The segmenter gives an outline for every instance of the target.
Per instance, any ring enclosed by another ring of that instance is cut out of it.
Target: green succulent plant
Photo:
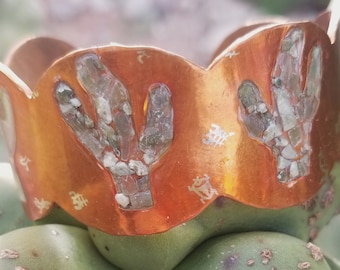
[[[306,243],[296,238],[283,234],[272,232],[251,232],[247,233],[227,235],[213,238],[207,241],[185,258],[175,269],[180,270],[193,269],[198,270],[217,269],[215,270],[252,269],[311,269],[326,270],[331,269],[324,258],[321,249],[312,243]]]
[[[340,250],[339,246],[340,240],[340,215],[336,215],[331,221],[331,222],[322,229],[315,240],[315,243],[323,249],[325,257],[331,267],[331,269],[335,270],[339,270],[340,268]]]
[[[19,195],[19,190],[14,180],[8,164],[0,163],[0,235],[15,229],[33,225],[32,221],[27,218],[24,212],[23,206],[20,200]]]
[[[116,236],[107,234],[93,228],[89,228],[90,235],[101,254],[110,261],[123,269],[172,269],[194,249],[208,239],[218,236],[251,231],[274,231],[289,235],[306,242],[314,239],[320,229],[328,223],[340,207],[340,198],[334,195],[340,193],[340,164],[337,164],[332,171],[327,182],[314,198],[302,205],[279,210],[261,209],[247,206],[226,198],[219,198],[197,217],[166,232],[158,234],[141,236]],[[138,254],[138,260],[129,260],[129,251]]]
[[[306,205],[279,210],[259,209],[243,205],[225,198],[219,198],[201,214],[197,217],[164,233],[146,236],[113,236],[89,227],[89,234],[98,250],[107,259],[122,269],[172,269],[178,264],[182,267],[180,262],[190,260],[186,258],[192,251],[196,252],[196,248],[201,250],[200,246],[206,246],[205,239],[213,239],[222,235],[225,239],[237,232],[240,239],[242,238],[240,232],[246,232],[254,229],[258,231],[275,231],[294,236],[306,244],[315,228],[322,228],[336,211],[340,205],[338,197],[333,197],[326,209],[322,208],[329,188],[329,182],[318,194],[313,201],[313,207]],[[42,224],[53,220],[53,222],[83,226],[79,223],[72,223],[73,219],[58,207],[53,214],[38,222]],[[340,165],[337,165],[332,172],[333,179],[340,174]],[[332,180],[335,194],[339,189],[339,181]],[[17,196],[15,203],[21,207],[20,200]],[[134,260],[130,260],[131,253],[135,254]],[[7,231],[13,230],[13,227],[7,227]],[[22,211],[20,217],[24,216]],[[59,212],[60,215],[53,215]]]
[[[110,270],[118,269],[108,262],[101,256],[92,243],[87,231],[77,227],[62,225],[57,225],[49,224],[18,229],[7,233],[0,236],[0,269],[6,270],[15,269],[49,269],[53,270],[66,269],[74,269],[91,270],[95,269]]]
[[[25,217],[19,193],[12,175],[4,177],[3,171],[0,171],[1,182],[0,195],[0,269],[6,270],[59,269],[79,269],[168,270],[201,270],[215,269],[228,270],[253,269],[303,269],[336,270],[340,269],[340,260],[339,245],[340,237],[339,228],[340,218],[338,214],[340,210],[340,162],[335,162],[331,170],[323,179],[322,186],[314,196],[300,205],[280,209],[258,208],[224,197],[218,197],[198,215],[164,232],[145,235],[126,236],[109,234],[96,228],[84,225],[60,207],[56,206],[45,216],[33,223]],[[340,50],[338,39],[335,48]]]
[[[254,1],[248,1],[255,5],[259,8],[268,13],[273,14],[271,13],[278,14],[284,14],[295,10],[304,8],[309,7],[310,9],[321,10],[325,9],[329,3],[331,1],[327,0],[298,0],[300,1],[292,0],[258,0]]]

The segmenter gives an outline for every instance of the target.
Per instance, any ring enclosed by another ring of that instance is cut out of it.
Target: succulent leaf
[[[19,195],[18,188],[12,175],[10,166],[8,164],[0,163],[0,173],[1,171],[0,180],[0,235],[15,229],[23,227],[29,226],[33,223],[26,216],[20,200]]]
[[[51,269],[90,270],[94,269],[109,270],[113,270],[118,269],[103,258],[94,247],[91,241],[87,231],[76,227],[61,225],[42,225],[18,229],[0,236],[0,269]]]
[[[202,270],[211,269],[222,270],[259,269],[308,269],[329,270],[330,268],[323,257],[322,252],[319,248],[311,243],[307,243],[296,238],[283,234],[272,232],[251,232],[238,234],[227,235],[210,239],[194,251],[181,263],[174,269],[179,270],[185,270],[189,269]]]
[[[338,215],[333,218],[329,224],[322,229],[315,240],[315,243],[321,247],[324,251],[327,260],[334,270],[339,270],[340,268],[340,233],[339,229],[340,225],[340,215]]]

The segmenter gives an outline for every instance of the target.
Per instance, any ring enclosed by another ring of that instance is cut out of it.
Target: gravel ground
[[[226,35],[247,22],[262,20],[271,16],[265,13],[250,1],[224,0],[198,0],[194,1],[190,0],[175,1],[161,0],[90,0],[86,1],[80,0],[0,0],[0,59],[18,42],[30,36],[45,35],[60,38],[78,47],[97,46],[115,42],[127,45],[148,45],[157,46],[181,55],[198,64],[206,66],[212,53]],[[304,6],[303,10],[299,9],[286,15],[292,20],[301,20],[311,18],[316,14],[317,10]],[[3,145],[0,139],[0,162],[7,159]],[[271,0],[273,2],[282,0]]]

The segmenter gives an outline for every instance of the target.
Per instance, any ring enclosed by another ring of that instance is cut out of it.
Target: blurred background
[[[0,0],[0,61],[2,61],[11,48],[24,39],[41,35],[59,38],[72,44],[77,47],[83,47],[105,45],[115,42],[127,45],[148,45],[157,46],[183,56],[199,65],[206,66],[214,50],[227,35],[244,24],[279,16],[286,17],[292,20],[303,20],[310,19],[327,7],[329,0],[195,0],[180,0],[176,1],[162,0],[56,0]],[[0,163],[8,160],[3,142],[0,136]]]

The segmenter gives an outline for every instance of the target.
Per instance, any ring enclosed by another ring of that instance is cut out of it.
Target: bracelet
[[[314,196],[325,182],[332,181],[330,171],[339,160],[339,79],[339,46],[335,37],[337,32],[327,33],[331,13],[325,13],[314,22],[278,23],[263,23],[241,28],[227,38],[217,50],[209,67],[200,67],[180,56],[158,48],[138,46],[132,47],[114,45],[79,49],[59,40],[41,37],[26,41],[14,50],[5,63],[0,65],[0,125],[7,143],[14,173],[21,185],[24,205],[29,216],[35,220],[47,215],[55,203],[85,224],[115,235],[151,234],[165,231],[198,215],[220,195],[248,205],[261,208],[279,209],[304,203]]]

